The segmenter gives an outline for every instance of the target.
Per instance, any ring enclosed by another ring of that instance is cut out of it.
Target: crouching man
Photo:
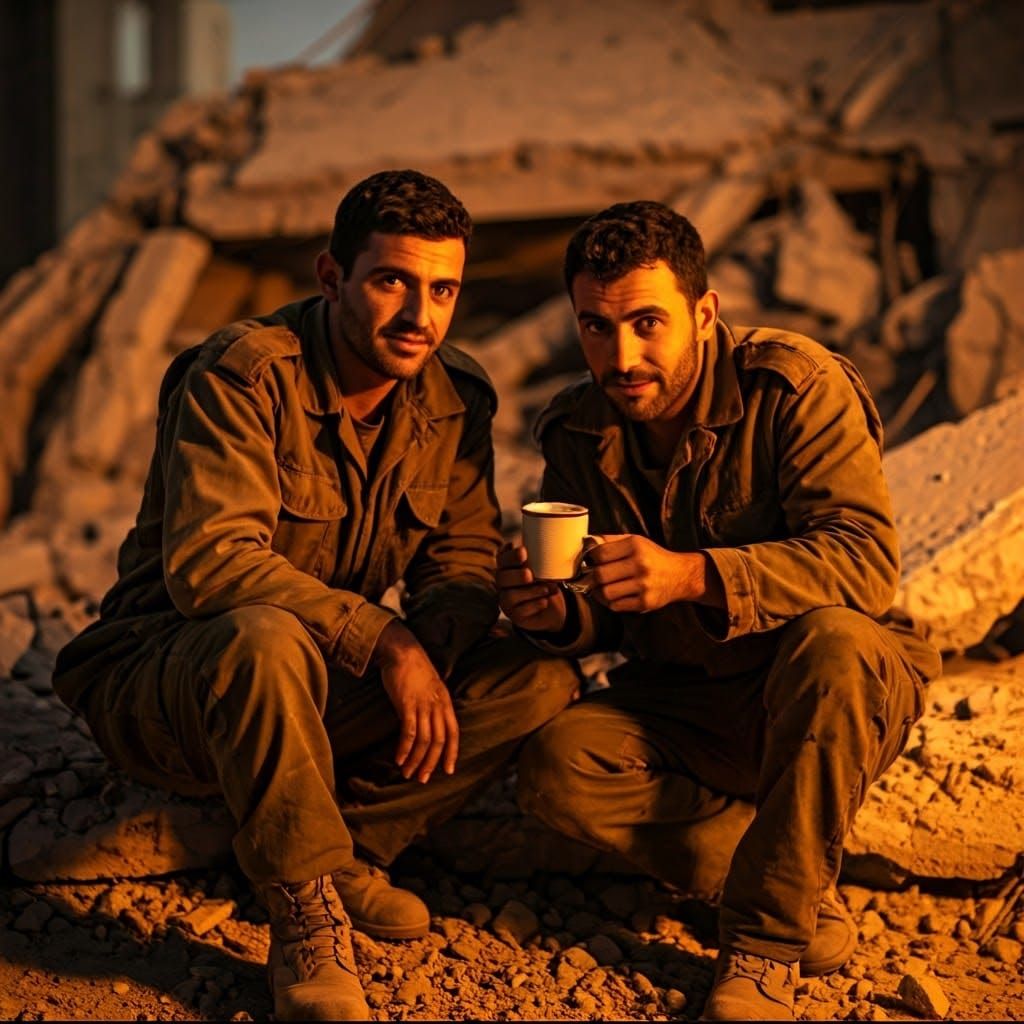
[[[718,296],[708,289],[702,242],[688,220],[656,202],[618,204],[585,222],[568,245],[565,272],[591,377],[554,398],[537,425],[546,463],[541,497],[589,506],[591,531],[599,535],[580,594],[534,581],[520,547],[499,554],[498,589],[505,614],[545,650],[565,655],[620,650],[627,661],[611,675],[612,685],[560,714],[528,742],[519,760],[520,798],[526,809],[575,838],[623,855],[641,869],[692,894],[720,898],[720,953],[704,1019],[792,1019],[797,977],[835,970],[853,954],[857,931],[835,887],[845,837],[867,788],[897,756],[922,708],[922,686],[941,670],[937,653],[890,610],[899,574],[897,539],[882,471],[880,420],[862,379],[850,363],[803,336],[765,328],[730,328],[718,318]]]
[[[578,680],[567,662],[538,659],[528,643],[489,637],[497,612],[493,562],[500,542],[490,427],[496,396],[475,362],[444,343],[459,290],[472,222],[443,184],[413,171],[377,173],[354,187],[339,204],[329,246],[315,261],[322,295],[228,327],[174,360],[161,387],[156,447],[138,518],[119,554],[119,579],[102,604],[99,620],[61,651],[53,683],[61,697],[84,716],[109,760],[143,782],[188,794],[222,793],[237,823],[234,853],[268,908],[271,930],[269,974],[277,1019],[368,1019],[353,959],[349,924],[385,939],[420,936],[430,927],[427,908],[414,894],[392,887],[380,870],[415,836],[452,813],[508,761],[523,738],[566,706]],[[386,589],[404,579],[404,619],[379,603]]]

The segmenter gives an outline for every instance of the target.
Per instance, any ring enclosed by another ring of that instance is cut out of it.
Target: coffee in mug
[[[589,515],[587,507],[570,503],[537,501],[522,506],[523,525],[522,530],[528,564],[536,580],[559,581],[571,580],[579,575],[584,549],[584,540],[588,537]]]

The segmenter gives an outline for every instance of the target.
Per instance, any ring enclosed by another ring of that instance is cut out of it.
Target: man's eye
[[[392,289],[400,287],[402,283],[401,279],[396,274],[388,274],[382,276],[380,279],[380,283],[387,288]]]
[[[659,319],[652,316],[641,318],[638,322],[638,328],[641,333],[649,334],[657,330],[661,323]]]
[[[454,289],[448,285],[437,285],[433,287],[433,293],[436,298],[443,299],[450,299],[454,294]]]
[[[601,335],[607,333],[608,329],[608,324],[602,321],[587,321],[581,326],[584,332],[591,335]]]

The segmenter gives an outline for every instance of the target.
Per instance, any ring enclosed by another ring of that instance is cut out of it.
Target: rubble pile
[[[454,335],[490,372],[501,398],[495,425],[498,494],[511,531],[541,472],[529,425],[549,397],[583,369],[558,265],[567,235],[584,215],[622,198],[658,198],[691,217],[704,236],[725,319],[802,331],[850,357],[869,381],[887,425],[886,464],[904,553],[899,603],[927,625],[940,648],[1005,660],[952,662],[953,674],[930,688],[926,713],[902,756],[868,799],[848,843],[845,892],[863,932],[862,950],[834,980],[804,982],[797,1007],[806,1019],[877,1019],[908,1014],[1000,1016],[1023,994],[1013,972],[1024,940],[1019,853],[1024,847],[1024,782],[1018,766],[1024,699],[1020,630],[1024,572],[1024,304],[1024,94],[1016,87],[1024,44],[1024,7],[1013,0],[868,4],[811,10],[753,0],[614,3],[610,0],[519,1],[507,15],[466,25],[448,37],[410,38],[405,60],[365,53],[331,67],[253,72],[232,95],[182,100],[142,139],[106,202],[0,292],[0,820],[0,857],[12,887],[0,891],[0,1016],[68,1012],[43,971],[5,976],[13,963],[64,970],[68,951],[94,950],[82,971],[104,978],[113,952],[121,970],[90,1013],[265,1016],[256,967],[265,955],[266,927],[232,870],[229,818],[218,803],[171,799],[110,772],[90,737],[54,696],[48,678],[60,644],[90,621],[114,576],[117,548],[133,521],[152,450],[158,382],[171,357],[233,319],[268,312],[315,289],[311,263],[346,187],[380,167],[414,166],[442,178],[464,201],[479,224]],[[382,1016],[590,1018],[696,1016],[710,980],[712,930],[655,884],[519,815],[506,779],[400,862],[437,917],[429,938],[394,948],[362,940],[358,951],[371,1005]]]

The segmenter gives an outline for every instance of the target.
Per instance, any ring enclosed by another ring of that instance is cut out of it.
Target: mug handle
[[[574,593],[587,594],[591,586],[589,571],[590,567],[587,563],[587,555],[597,547],[604,542],[603,538],[589,534],[584,536],[581,551],[577,565],[577,574],[572,579],[561,581],[562,587],[567,591]]]

